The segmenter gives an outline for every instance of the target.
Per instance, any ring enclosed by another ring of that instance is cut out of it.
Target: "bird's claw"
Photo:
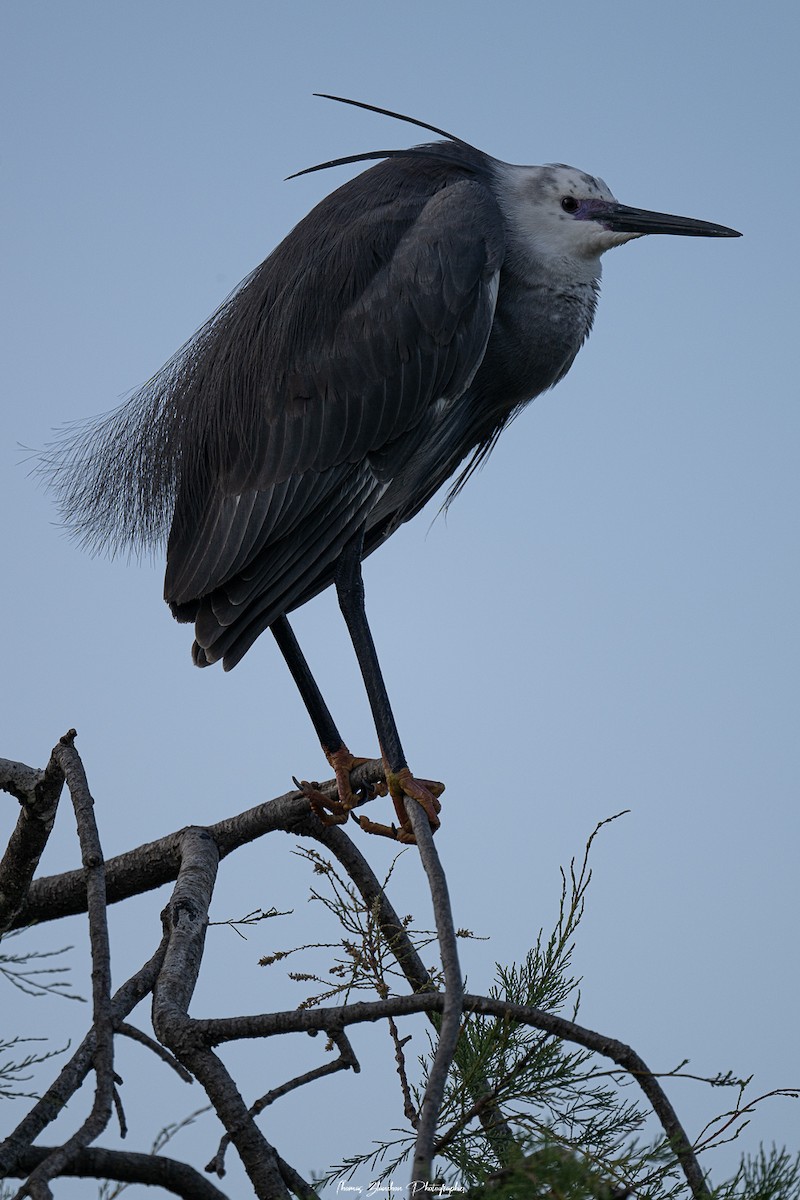
[[[369,759],[354,757],[343,744],[336,752],[326,752],[326,757],[334,771],[337,785],[338,799],[322,791],[318,782],[300,781],[293,777],[294,785],[308,798],[313,813],[326,826],[345,824],[351,814],[364,832],[389,838],[404,844],[417,844],[405,806],[406,797],[420,804],[428,819],[432,831],[439,829],[441,805],[438,798],[445,789],[441,782],[415,778],[407,766],[394,773],[386,766],[384,782],[353,792],[349,772]],[[357,816],[351,811],[377,795],[391,795],[400,826],[374,822],[364,815]]]
[[[292,777],[295,787],[309,800],[312,811],[324,825],[343,824],[348,820],[349,812],[339,801],[321,791],[316,781],[311,782],[302,780]]]
[[[343,743],[338,750],[332,752],[324,751],[330,765],[334,771],[340,804],[348,811],[373,797],[375,793],[372,789],[366,787],[355,793],[352,788],[350,773],[357,767],[369,761],[366,757],[354,757]]]
[[[395,824],[388,825],[372,821],[365,816],[361,815],[356,819],[360,827],[365,833],[386,837],[404,844],[415,844],[416,840],[408,820],[399,828]]]
[[[378,825],[364,817],[359,818],[359,825],[368,832],[390,837],[404,844],[417,844],[405,806],[405,797],[409,798],[420,804],[428,819],[432,832],[436,832],[440,825],[439,815],[441,808],[439,797],[446,788],[442,782],[415,778],[407,766],[397,772],[393,772],[387,768],[385,773],[387,789],[392,798],[396,813],[400,822],[399,827]]]
[[[309,799],[312,811],[324,825],[345,824],[352,810],[380,793],[380,785],[374,789],[366,787],[354,792],[351,785],[350,771],[370,760],[366,758],[353,756],[344,744],[335,751],[325,751],[326,757],[334,772],[337,786],[338,800],[320,790],[318,782],[299,781],[293,778],[296,787]]]

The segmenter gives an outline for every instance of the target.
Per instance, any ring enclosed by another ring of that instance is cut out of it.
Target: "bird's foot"
[[[433,833],[440,827],[439,815],[441,808],[439,797],[446,788],[442,782],[414,778],[407,766],[394,773],[386,766],[386,787],[392,798],[400,826],[377,823],[362,815],[358,819],[359,825],[365,832],[387,837],[405,844],[416,844],[416,839],[405,806],[406,797],[420,804],[428,818]]]
[[[337,786],[338,800],[320,791],[318,784],[295,780],[296,785],[308,797],[313,812],[324,825],[342,824],[347,823],[351,810],[378,794],[386,794],[385,785],[379,785],[373,789],[361,789],[357,792],[353,791],[350,779],[350,772],[370,759],[353,756],[343,743],[338,750],[331,752],[325,751],[326,757],[334,772]]]

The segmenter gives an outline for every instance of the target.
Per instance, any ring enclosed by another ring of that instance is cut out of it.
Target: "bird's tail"
[[[82,545],[93,551],[141,553],[159,547],[167,538],[179,495],[187,503],[203,495],[210,479],[224,473],[232,437],[242,446],[251,445],[250,427],[241,431],[237,408],[237,380],[233,380],[226,352],[230,340],[234,300],[250,286],[250,276],[158,373],[111,414],[64,427],[40,456],[37,472],[54,494],[65,526]],[[259,416],[254,404],[251,425]]]
[[[168,530],[174,506],[179,465],[174,449],[176,441],[172,427],[174,423],[163,389],[152,381],[109,415],[63,427],[41,454],[36,470],[53,492],[64,525],[80,544],[93,551],[105,550],[113,554],[125,548],[137,554],[161,544]]]

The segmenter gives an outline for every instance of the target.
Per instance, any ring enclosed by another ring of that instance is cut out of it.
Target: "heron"
[[[603,253],[647,234],[737,238],[738,232],[723,225],[621,205],[601,179],[564,164],[509,165],[424,121],[356,100],[325,95],[330,99],[406,122],[438,137],[419,145],[349,155],[296,173],[375,161],[318,203],[162,369],[111,415],[68,432],[51,457],[52,477],[65,524],[90,548],[145,550],[166,543],[165,598],[176,620],[193,624],[195,665],[233,668],[267,629],[275,636],[336,778],[338,798],[329,800],[313,785],[302,784],[319,818],[344,823],[371,794],[352,790],[350,774],[358,761],[345,745],[286,616],[333,583],[357,658],[374,721],[397,825],[356,817],[364,830],[414,842],[406,801],[420,803],[433,830],[439,826],[441,783],[416,777],[408,766],[366,616],[361,563],[451,480],[447,505],[492,451],[501,432],[527,403],[562,380],[589,334],[598,300]]]

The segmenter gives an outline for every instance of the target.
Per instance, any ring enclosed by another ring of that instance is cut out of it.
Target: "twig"
[[[783,1088],[777,1088],[762,1094],[748,1101],[743,1107],[739,1107],[738,1101],[736,1108],[715,1118],[704,1126],[697,1138],[694,1149],[698,1153],[710,1148],[715,1148],[726,1141],[733,1140],[738,1136],[739,1129],[733,1138],[723,1139],[722,1135],[738,1121],[755,1111],[755,1107],[767,1099],[778,1096],[796,1098],[800,1095],[797,1089]],[[739,1102],[743,1097],[743,1087],[740,1087]]]
[[[95,1044],[95,1032],[92,1028],[46,1092],[0,1146],[0,1176],[16,1174],[16,1166],[30,1146],[49,1124],[59,1116],[73,1094],[77,1091],[91,1068]],[[163,939],[155,954],[115,993],[111,1003],[112,1018],[119,1021],[129,1014],[151,990],[165,953],[167,939]]]
[[[360,1073],[360,1066],[348,1039],[344,1033],[340,1031],[331,1035],[331,1039],[337,1046],[340,1052],[338,1058],[311,1070],[271,1090],[252,1104],[249,1110],[250,1117],[257,1116],[278,1099],[298,1088],[326,1076],[342,1070],[352,1069],[356,1073]],[[224,1160],[225,1152],[232,1139],[230,1133],[226,1132],[223,1136],[215,1156],[206,1167],[207,1172],[216,1174],[221,1178],[224,1174]]]
[[[124,1140],[127,1137],[128,1127],[120,1094],[117,1087],[113,1087],[112,1092],[112,1097],[119,1125],[119,1137]]]
[[[397,1026],[393,1018],[389,1017],[387,1021],[391,1038],[395,1051],[395,1058],[403,1102],[404,1115],[413,1129],[417,1130],[419,1119],[419,1113],[413,1101],[407,1075],[403,1047],[410,1038],[401,1039]]]
[[[37,997],[46,995],[57,996],[63,999],[83,1003],[85,998],[68,990],[73,986],[69,979],[51,978],[55,976],[69,975],[70,967],[40,966],[33,965],[48,959],[53,959],[72,950],[72,946],[68,945],[52,951],[29,951],[19,954],[4,953],[0,961],[0,975],[8,982],[26,995]],[[6,936],[11,937],[22,931],[16,930]]]
[[[435,990],[428,971],[410,938],[401,919],[394,909],[367,860],[353,841],[342,829],[336,826],[325,826],[317,821],[308,820],[302,823],[295,832],[312,838],[329,849],[342,865],[360,893],[368,910],[374,911],[381,931],[409,985],[414,992]]]
[[[115,1023],[115,1031],[145,1046],[160,1058],[177,1073],[183,1081],[191,1084],[193,1080],[192,1076],[169,1051],[148,1035],[136,1027],[125,1022],[121,1021]]]
[[[351,1070],[355,1073],[360,1073],[360,1065],[347,1037],[342,1031],[336,1031],[330,1034],[331,1040],[339,1050],[338,1058],[313,1069],[271,1090],[255,1102],[249,1110],[252,1116],[257,1116],[273,1103],[294,1090],[318,1079],[342,1070]]]

